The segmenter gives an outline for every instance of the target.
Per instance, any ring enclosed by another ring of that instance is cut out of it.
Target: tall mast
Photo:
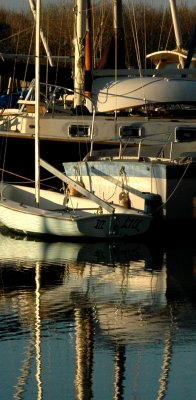
[[[74,57],[75,57],[74,80],[74,109],[82,105],[83,98],[84,92],[84,63],[85,65],[84,56],[84,47],[85,49],[84,43],[86,28],[85,30],[86,20],[86,0],[77,0],[75,7],[75,34],[74,43],[75,53]]]
[[[92,75],[92,42],[91,37],[92,33],[91,28],[91,2],[90,0],[86,0],[87,4],[86,5],[86,29],[85,38],[86,36],[85,45],[85,96],[89,98],[91,98]]]
[[[176,1],[174,0],[170,0],[170,6],[171,10],[172,18],[174,29],[175,36],[177,49],[181,49],[182,47],[182,38],[181,34],[179,18],[177,10]]]
[[[122,19],[122,0],[113,0],[113,34],[109,45],[106,47],[102,57],[97,67],[99,69],[103,69],[107,68],[116,70],[119,69],[126,69],[125,60],[124,34],[123,24]]]
[[[184,68],[189,68],[191,63],[192,58],[196,49],[196,25],[195,27],[191,41],[189,48],[189,49],[186,60],[184,66]]]
[[[176,1],[174,0],[170,0],[170,6],[171,10],[172,18],[174,29],[176,44],[178,50],[181,50],[182,48],[182,38],[181,34],[179,18],[177,10]],[[182,68],[184,68],[184,60],[182,56],[181,58],[179,54],[179,61],[180,63]]]

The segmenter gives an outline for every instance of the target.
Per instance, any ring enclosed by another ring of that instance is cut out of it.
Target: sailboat
[[[36,48],[35,71],[36,96],[35,107],[35,125],[36,129],[35,140],[35,188],[32,187],[9,184],[2,182],[0,189],[1,193],[0,206],[0,220],[2,224],[11,229],[25,234],[38,235],[49,235],[65,237],[76,237],[111,238],[130,237],[146,233],[150,227],[153,219],[151,215],[134,209],[128,210],[127,208],[112,204],[101,199],[78,184],[66,177],[62,173],[40,158],[39,139],[39,117],[40,95],[39,61],[40,51],[40,15],[41,1],[38,0],[36,10]],[[64,193],[57,193],[53,191],[40,188],[40,166],[51,172],[65,183],[69,183],[79,190],[80,194],[88,197],[83,198],[71,196],[66,200]]]
[[[182,123],[177,120],[166,119],[162,121],[158,120],[132,123],[132,127],[121,129],[119,136],[119,145],[111,149],[104,148],[99,151],[91,150],[83,160],[73,163],[64,162],[63,164],[66,175],[76,180],[80,179],[88,190],[92,190],[94,194],[106,199],[110,198],[116,203],[121,203],[123,195],[130,205],[142,210],[145,206],[155,215],[162,218],[167,224],[180,227],[187,222],[190,230],[190,223],[195,224],[196,190],[196,170],[195,166],[196,152],[196,125],[194,121],[186,120]],[[174,17],[177,40],[179,50],[165,53],[165,60],[161,65],[162,53],[158,52],[149,57],[156,63],[156,69],[166,76],[168,72],[174,75],[181,71],[181,77],[168,79],[168,84],[171,90],[167,91],[167,96],[174,96],[184,84],[188,86],[191,81],[195,86],[195,79],[183,80],[183,67],[190,67],[190,58],[188,53],[184,63],[184,53],[181,48],[181,41],[177,21]],[[109,93],[113,90],[113,94],[117,92],[117,86],[125,83],[128,95],[124,100],[126,102],[129,96],[128,89],[128,82],[126,77],[126,81],[118,81],[107,86],[104,100],[104,91],[100,91],[103,102],[103,107],[107,107],[110,97]],[[155,95],[159,97],[161,104],[161,90],[167,82],[161,79]],[[176,17],[175,0],[170,0],[174,16]],[[185,86],[179,95],[186,97]],[[181,60],[181,69],[177,68]],[[133,78],[133,84],[139,82]],[[115,100],[120,103],[120,96]],[[192,64],[195,65],[195,57]],[[156,78],[152,85],[156,84]],[[148,83],[147,79],[142,81]],[[150,77],[152,83],[154,78]],[[133,93],[137,96],[137,91]]]

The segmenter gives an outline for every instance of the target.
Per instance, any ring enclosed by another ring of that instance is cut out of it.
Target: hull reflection
[[[148,326],[148,318],[155,318],[166,306],[166,271],[162,252],[153,254],[152,249],[145,245],[133,242],[97,243],[44,242],[9,236],[2,229],[0,237],[0,264],[3,287],[2,295],[6,292],[18,289],[17,296],[21,296],[19,289],[23,288],[23,301],[31,301],[34,293],[26,289],[35,287],[35,269],[38,262],[40,266],[41,310],[42,318],[49,315],[53,317],[57,311],[58,319],[63,312],[75,312],[75,308],[80,309],[93,310],[94,320],[96,320],[96,329],[104,335],[106,331],[112,337],[120,336],[122,341],[127,341],[143,329],[151,331],[152,325]],[[7,296],[6,301],[10,300]]]
[[[133,398],[138,392],[138,398],[163,398],[169,389],[168,384],[174,367],[176,346],[182,345],[186,333],[196,329],[195,293],[196,249],[166,247],[164,250],[137,243],[91,243],[43,242],[8,236],[4,230],[0,232],[0,270],[1,276],[0,299],[0,345],[5,347],[8,342],[25,342],[25,354],[20,365],[16,362],[14,379],[9,373],[9,383],[13,379],[13,389],[18,394],[0,397],[6,399],[11,398],[24,399],[28,387],[31,392],[30,398],[43,399],[43,392],[49,398],[49,386],[54,398],[60,398],[59,388],[51,389],[50,382],[55,376],[58,382],[61,376],[61,384],[69,398],[87,399],[100,398],[107,400],[109,391],[103,392],[98,383],[106,375],[108,380],[113,386],[112,392],[116,399],[121,399],[129,386],[129,398]],[[153,364],[152,356],[156,357],[157,367],[146,372],[146,363]],[[139,385],[135,392],[135,374],[140,374],[143,385]],[[149,388],[149,379],[153,382]],[[47,361],[50,353],[52,359]],[[8,364],[8,358],[3,362]],[[107,364],[113,367],[107,369]]]

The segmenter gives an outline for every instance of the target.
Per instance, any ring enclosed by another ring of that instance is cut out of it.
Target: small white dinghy
[[[34,188],[5,183],[1,183],[0,214],[0,220],[2,224],[11,230],[22,233],[26,235],[52,235],[56,237],[67,237],[111,238],[131,237],[146,233],[150,228],[153,217],[140,211],[112,205],[98,198],[89,192],[91,199],[74,196],[69,196],[69,203],[67,204],[64,194],[47,190],[40,189],[40,200],[39,207],[36,206],[34,192]],[[82,192],[87,190],[81,187]]]

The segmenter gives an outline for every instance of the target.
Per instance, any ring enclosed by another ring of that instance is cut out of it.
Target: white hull
[[[59,149],[64,146],[66,158],[66,142],[88,143],[92,143],[119,144],[121,140],[126,141],[130,145],[134,145],[140,141],[147,145],[168,143],[175,140],[175,129],[181,127],[187,127],[187,129],[196,129],[196,121],[193,119],[184,119],[179,117],[174,119],[164,118],[148,119],[145,117],[134,116],[130,117],[119,117],[116,119],[112,116],[96,116],[92,129],[92,116],[82,116],[84,117],[68,116],[64,117],[61,115],[52,119],[51,113],[44,116],[40,116],[40,139],[45,141],[54,141],[59,144]],[[0,123],[0,138],[9,138],[9,144],[13,138],[18,139],[21,143],[21,153],[22,149],[23,139],[32,139],[34,142],[35,128],[34,117],[26,115],[16,117],[11,114],[4,122]],[[73,128],[77,134],[71,134],[69,130]],[[11,156],[8,150],[7,157]],[[53,165],[55,160],[50,160]],[[125,136],[123,136],[125,131]]]
[[[176,220],[180,221],[191,220],[195,220],[196,216],[196,169],[194,163],[190,164],[185,162],[184,164],[162,159],[142,160],[135,159],[112,160],[106,159],[73,163],[63,163],[66,175],[74,179],[75,166],[77,165],[80,176],[86,188],[91,190],[98,196],[105,199],[109,199],[115,203],[119,204],[123,191],[127,193],[132,207],[142,210],[148,209],[146,211],[154,213],[157,209],[160,214],[162,213],[165,220],[169,221]],[[154,195],[161,196],[156,198]]]
[[[97,112],[106,112],[143,106],[157,104],[164,104],[169,103],[173,104],[186,103],[190,104],[195,103],[196,95],[196,79],[176,78],[171,79],[159,77],[142,77],[118,78],[115,82],[114,78],[106,78],[100,78],[94,80],[92,91],[93,95],[93,102]]]
[[[29,235],[50,235],[58,237],[76,237],[105,238],[111,238],[130,237],[145,233],[150,227],[152,221],[152,217],[148,215],[119,207],[116,207],[115,213],[104,212],[100,213],[100,207],[93,202],[87,199],[81,199],[78,197],[72,197],[71,202],[73,208],[69,209],[64,206],[65,198],[63,194],[56,193],[51,191],[41,190],[40,197],[40,208],[36,207],[34,200],[34,189],[13,185],[5,185],[1,188],[0,215],[0,220],[3,225],[12,230]]]

